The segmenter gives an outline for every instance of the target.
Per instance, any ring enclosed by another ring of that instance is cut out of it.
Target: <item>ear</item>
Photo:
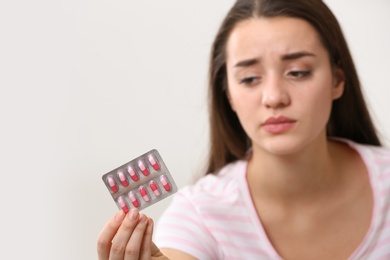
[[[332,94],[333,100],[335,100],[341,97],[343,94],[345,86],[345,75],[343,70],[338,66],[337,65],[334,69],[333,78],[332,90]]]

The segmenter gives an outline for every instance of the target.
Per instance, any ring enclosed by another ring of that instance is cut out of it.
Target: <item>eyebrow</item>
[[[316,55],[312,53],[303,51],[299,52],[297,52],[283,55],[281,58],[282,61],[293,60],[308,56],[313,57],[317,56]],[[260,62],[260,59],[255,58],[253,59],[249,59],[241,61],[235,64],[234,67],[248,67],[256,64]]]
[[[234,65],[234,67],[248,67],[256,64],[259,63],[260,60],[255,58],[254,59],[250,59],[241,61]]]
[[[282,58],[283,62],[285,60],[293,60],[308,56],[315,57],[316,55],[312,53],[303,51],[299,52],[283,55]]]

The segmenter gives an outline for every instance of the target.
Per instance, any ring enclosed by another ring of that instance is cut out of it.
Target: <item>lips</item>
[[[296,120],[291,119],[283,116],[278,116],[280,117],[271,117],[269,118],[261,124],[261,127],[267,132],[271,134],[280,134],[285,132],[292,128],[296,123]]]
[[[271,117],[266,120],[262,125],[276,124],[291,123],[297,122],[295,120],[282,116],[278,117]]]

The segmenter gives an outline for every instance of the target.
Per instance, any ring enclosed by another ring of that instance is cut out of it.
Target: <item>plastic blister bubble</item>
[[[177,187],[175,182],[159,153],[156,149],[150,151],[118,167],[103,175],[102,179],[119,209],[123,210],[126,214],[131,208],[137,208],[141,210],[154,204],[177,192]]]

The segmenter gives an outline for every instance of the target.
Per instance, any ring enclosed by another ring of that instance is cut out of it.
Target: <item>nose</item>
[[[274,109],[278,108],[282,108],[288,106],[291,102],[287,87],[283,81],[283,80],[276,76],[271,76],[269,77],[264,79],[263,84],[262,99],[262,103],[265,107]]]

